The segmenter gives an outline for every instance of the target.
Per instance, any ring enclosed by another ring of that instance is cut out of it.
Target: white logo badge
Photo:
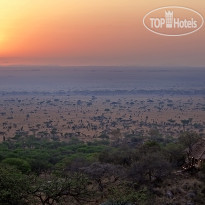
[[[184,7],[170,6],[168,7],[164,7],[153,10],[144,16],[143,21],[144,26],[150,31],[156,34],[167,36],[182,36],[190,34],[195,32],[202,28],[202,27],[204,23],[204,19],[201,14],[197,12],[192,9],[186,8]]]

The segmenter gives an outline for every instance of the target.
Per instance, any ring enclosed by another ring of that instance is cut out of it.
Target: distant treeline
[[[63,90],[51,92],[53,91],[8,91],[0,91],[0,95],[3,96],[22,95],[40,95],[44,96],[57,95],[62,95],[60,96],[69,95],[73,96],[77,95],[92,96],[96,96],[111,95],[109,96],[118,95],[165,95],[188,95],[186,96],[193,95],[205,95],[205,89],[195,90],[175,90],[171,89],[165,90],[167,89],[153,90],[138,90],[134,89],[132,90],[86,90],[66,91]]]

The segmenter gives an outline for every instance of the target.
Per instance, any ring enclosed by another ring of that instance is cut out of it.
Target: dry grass
[[[203,97],[171,96],[164,97],[160,96],[148,96],[100,96],[95,99],[90,96],[38,96],[34,97],[30,96],[6,97],[1,97],[0,102],[0,131],[5,133],[5,137],[8,138],[13,137],[17,131],[21,129],[31,135],[35,134],[41,137],[40,132],[44,132],[51,133],[52,128],[57,128],[57,135],[63,140],[69,140],[69,137],[63,137],[67,133],[74,133],[80,139],[86,141],[91,141],[98,136],[105,130],[110,133],[114,130],[119,129],[123,135],[132,133],[137,134],[147,135],[151,128],[156,127],[160,130],[160,133],[167,135],[178,136],[179,132],[184,129],[180,120],[192,118],[192,125],[187,126],[186,129],[194,130],[198,132],[200,130],[193,127],[193,123],[199,123],[205,126],[204,117],[205,119],[205,111],[202,111],[205,104],[205,101]],[[100,116],[104,118],[101,121],[93,118]],[[47,127],[45,123],[51,121],[51,127]],[[174,123],[167,121],[171,119],[174,120]],[[3,140],[3,135],[1,133],[0,140]],[[173,125],[178,122],[178,126]],[[205,133],[202,129],[200,132]]]

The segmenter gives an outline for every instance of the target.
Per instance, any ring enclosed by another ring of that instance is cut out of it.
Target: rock
[[[166,193],[166,196],[169,198],[173,198],[174,195],[173,194],[169,189]]]
[[[193,198],[197,195],[192,191],[190,192],[188,192],[187,197],[192,198]]]

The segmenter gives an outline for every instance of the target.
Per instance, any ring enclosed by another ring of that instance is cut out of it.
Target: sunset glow
[[[63,65],[153,65],[186,65],[205,66],[205,61],[204,57],[205,49],[205,31],[204,27],[198,32],[190,36],[175,38],[163,37],[155,35],[146,30],[143,25],[142,20],[145,14],[151,10],[163,6],[176,5],[191,8],[199,12],[204,16],[205,3],[203,0],[189,1],[181,3],[178,1],[164,1],[160,0],[154,1],[149,0],[143,1],[129,0],[131,1],[121,0],[100,0],[96,1],[92,0],[61,0],[57,1],[51,0],[38,0],[34,1],[22,0],[0,0],[0,62],[2,65],[19,64],[44,64],[48,65],[52,64]]]

